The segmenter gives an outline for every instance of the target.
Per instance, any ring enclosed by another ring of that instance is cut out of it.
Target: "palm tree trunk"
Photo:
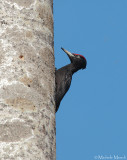
[[[55,104],[54,100],[55,82],[55,78],[53,40],[53,0],[6,0],[4,1],[0,0],[0,160],[56,160],[55,149]]]

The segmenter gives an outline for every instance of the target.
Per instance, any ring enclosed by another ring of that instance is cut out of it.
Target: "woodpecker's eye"
[[[77,57],[77,58],[81,58],[78,54]]]

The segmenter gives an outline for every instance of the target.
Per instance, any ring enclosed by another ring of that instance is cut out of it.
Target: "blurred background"
[[[55,64],[57,69],[58,69],[66,65],[70,62],[66,54],[60,49],[63,47],[73,53],[82,54],[87,60],[87,66],[86,70],[81,70],[74,75],[73,78],[70,89],[62,101],[59,109],[56,115],[56,140],[57,160],[91,160],[98,159],[94,156],[112,156],[116,155],[121,156],[125,155],[127,160],[127,81],[127,9],[127,0],[54,0],[54,26],[55,58]]]

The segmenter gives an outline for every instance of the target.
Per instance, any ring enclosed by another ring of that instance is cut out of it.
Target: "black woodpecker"
[[[76,72],[81,69],[85,69],[87,64],[87,62],[85,58],[85,57],[79,54],[77,54],[71,53],[63,48],[61,48],[68,56],[71,62],[71,63],[57,70],[56,71],[56,95],[55,99],[56,103],[56,113],[58,109],[61,101],[66,93],[70,87],[72,78],[72,75]]]

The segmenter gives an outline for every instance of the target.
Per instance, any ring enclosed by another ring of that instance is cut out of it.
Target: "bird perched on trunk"
[[[83,56],[79,54],[77,54],[71,53],[63,48],[61,48],[68,56],[71,62],[71,63],[57,70],[56,71],[56,95],[55,99],[56,103],[56,113],[58,109],[61,101],[64,96],[68,90],[71,84],[72,76],[74,73],[81,69],[85,69],[87,64],[87,62],[84,56]]]

